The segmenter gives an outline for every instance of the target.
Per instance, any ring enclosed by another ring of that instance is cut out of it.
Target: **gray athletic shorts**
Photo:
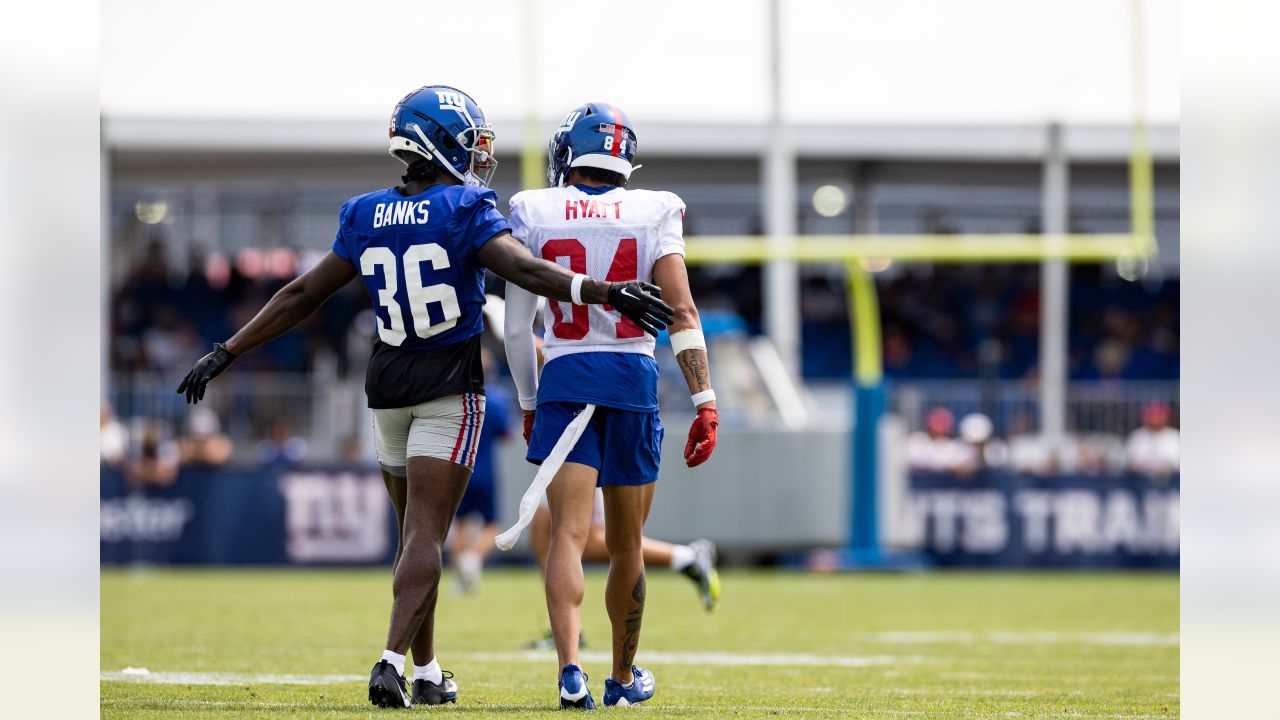
[[[473,467],[485,410],[485,396],[469,393],[443,397],[410,407],[373,410],[376,457],[382,467],[396,476],[406,476],[407,457],[421,456],[434,457],[468,467]]]

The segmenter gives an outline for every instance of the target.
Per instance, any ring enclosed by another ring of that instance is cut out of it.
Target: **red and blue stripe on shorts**
[[[449,461],[471,468],[474,464],[476,452],[478,448],[480,431],[483,419],[483,411],[480,396],[473,393],[461,394],[463,410],[458,436]]]

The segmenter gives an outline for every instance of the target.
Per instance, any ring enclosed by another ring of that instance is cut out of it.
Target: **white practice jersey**
[[[659,258],[672,253],[684,254],[683,225],[684,203],[672,192],[617,188],[595,195],[573,186],[519,192],[510,199],[510,223],[512,235],[528,247],[534,255],[560,264],[573,271],[604,281],[651,281],[653,266]],[[635,324],[607,306],[584,305],[548,300],[544,312],[545,335],[542,355],[548,361],[570,353],[607,351],[653,355],[655,340]]]

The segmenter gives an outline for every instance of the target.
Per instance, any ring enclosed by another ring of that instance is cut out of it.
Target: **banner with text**
[[[104,467],[101,473],[100,547],[102,563],[315,564],[360,564],[389,563],[394,556],[396,539],[395,518],[379,471],[366,469],[260,470],[182,469],[172,487],[130,489],[120,471]]]
[[[936,564],[974,566],[1092,567],[1115,566],[1177,568],[1179,563],[1179,479],[1175,476],[1162,482],[1134,475],[1114,477],[1057,476],[1048,478],[1006,473],[982,473],[968,478],[918,473],[911,476],[907,500],[893,518],[901,544],[924,551]]]

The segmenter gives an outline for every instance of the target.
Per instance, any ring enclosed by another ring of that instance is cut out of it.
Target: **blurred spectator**
[[[305,440],[295,435],[289,423],[282,418],[277,418],[272,421],[267,437],[258,445],[258,459],[265,466],[269,467],[286,468],[294,466],[302,462],[306,457],[309,449]]]
[[[103,463],[112,466],[118,466],[124,461],[128,448],[128,433],[126,427],[119,422],[110,403],[102,402],[100,409],[100,456]]]
[[[916,267],[877,278],[883,326],[885,370],[890,378],[972,378],[984,360],[995,378],[1034,377],[1039,346],[1039,272],[1036,266],[968,265],[953,267]],[[181,370],[211,342],[226,338],[305,262],[267,262],[268,255],[250,248],[229,256],[195,247],[184,268],[174,269],[161,242],[153,242],[135,263],[113,301],[112,370]],[[1179,284],[1175,278],[1152,284],[1125,282],[1083,265],[1071,272],[1069,352],[1072,379],[1177,379],[1179,372],[1178,350]],[[313,368],[317,352],[335,352],[339,377],[361,372],[372,333],[368,301],[357,283],[342,290],[305,325],[268,345],[263,353],[247,357],[241,370],[304,372]],[[838,276],[808,273],[800,293],[803,371],[806,378],[846,378],[851,370],[847,291]],[[704,327],[723,317],[736,328],[762,331],[759,267],[691,269],[690,280],[700,304],[706,304]],[[269,255],[291,259],[289,251]]]
[[[125,477],[127,485],[134,489],[142,489],[150,487],[171,487],[176,479],[179,467],[179,453],[175,443],[167,437],[160,423],[150,419],[144,419],[141,423],[142,429],[139,435],[138,445],[125,467]]]
[[[215,467],[225,464],[231,457],[233,450],[233,444],[229,437],[221,432],[219,420],[215,412],[206,407],[198,406],[191,410],[188,420],[188,434],[179,441],[180,462],[184,465]]]
[[[158,371],[174,372],[189,365],[193,353],[197,358],[203,348],[203,343],[192,324],[180,318],[174,308],[164,306],[153,309],[154,323],[142,333],[141,344],[143,353],[149,367]]]
[[[914,432],[908,439],[907,449],[909,466],[913,471],[937,473],[955,471],[963,466],[969,453],[964,443],[951,437],[955,426],[954,415],[946,408],[936,407],[927,412],[925,423],[925,432]]]
[[[371,444],[364,441],[359,436],[353,435],[345,438],[342,444],[340,460],[341,464],[357,467],[373,466],[375,460],[370,453]]]
[[[959,426],[962,454],[955,471],[963,475],[970,475],[989,468],[1003,467],[1008,461],[1008,449],[1004,441],[993,437],[993,422],[983,413],[972,413],[961,419]]]
[[[1095,433],[1080,436],[1077,449],[1077,472],[1089,475],[1118,474],[1124,471],[1124,444],[1121,438],[1115,435],[1103,433]]]
[[[1077,437],[1069,433],[1064,435],[1061,445],[1056,453],[1045,436],[1036,431],[1034,419],[1030,413],[1024,411],[1015,415],[1010,431],[1008,442],[1008,466],[1015,471],[1044,476],[1060,473],[1072,473],[1076,471],[1079,454]]]
[[[1180,453],[1180,435],[1178,430],[1170,425],[1171,413],[1169,406],[1161,402],[1150,402],[1142,408],[1142,426],[1130,433],[1125,449],[1129,471],[1153,477],[1166,477],[1179,471]]]

